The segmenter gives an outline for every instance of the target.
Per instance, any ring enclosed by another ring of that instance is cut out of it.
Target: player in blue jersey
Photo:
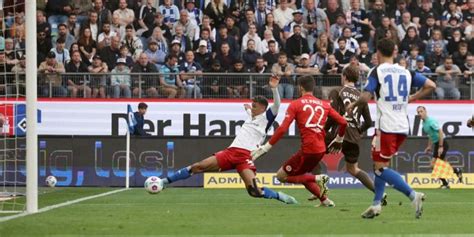
[[[444,160],[447,152],[449,148],[449,145],[445,139],[444,134],[442,130],[439,126],[437,121],[432,117],[428,116],[426,108],[423,106],[417,106],[417,113],[423,121],[423,130],[428,136],[428,144],[424,152],[433,152],[432,164],[434,165],[436,159]],[[460,168],[453,168],[454,173],[456,174],[460,182],[462,182],[462,172]],[[449,185],[446,179],[440,178],[442,184],[440,188],[443,189],[450,189]]]
[[[416,219],[422,216],[422,203],[424,199],[424,194],[413,190],[401,177],[399,173],[389,167],[391,158],[395,155],[407,136],[409,131],[409,125],[407,109],[408,103],[423,97],[436,88],[435,83],[418,73],[411,72],[398,65],[394,64],[394,55],[395,43],[389,39],[383,38],[377,44],[377,57],[380,64],[369,72],[368,80],[363,92],[360,97],[359,100],[349,105],[349,112],[356,106],[365,103],[375,95],[375,99],[377,107],[377,114],[375,123],[376,133],[374,140],[372,150],[372,158],[374,162],[374,166],[375,178],[374,182],[375,188],[375,196],[373,200],[373,204],[362,214],[362,218],[373,218],[381,213],[382,207],[381,203],[384,193],[386,183],[390,184],[397,190],[401,192],[409,198],[416,210]],[[422,88],[413,95],[408,94],[412,87]]]

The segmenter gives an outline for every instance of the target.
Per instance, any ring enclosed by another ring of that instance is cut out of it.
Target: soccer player
[[[261,96],[254,97],[252,101],[252,105],[245,104],[244,106],[248,116],[231,145],[227,148],[205,159],[179,170],[174,174],[162,179],[165,186],[176,181],[186,179],[196,173],[223,171],[236,169],[244,182],[249,195],[256,198],[276,199],[287,204],[297,204],[296,199],[282,192],[276,192],[268,187],[258,188],[256,181],[256,168],[252,160],[251,151],[256,149],[264,140],[267,132],[276,118],[280,104],[280,97],[278,90],[279,79],[273,76],[270,80],[269,85],[272,91],[274,102],[270,109],[267,110],[268,100]]]
[[[328,102],[323,101],[317,98],[312,94],[315,86],[315,79],[311,76],[303,76],[298,79],[298,88],[301,93],[301,97],[290,104],[286,112],[286,117],[269,141],[258,149],[252,152],[252,156],[254,160],[266,153],[276,144],[288,129],[291,123],[295,120],[301,135],[301,148],[288,160],[284,163],[277,173],[278,180],[282,182],[302,184],[309,191],[321,201],[321,206],[334,207],[334,202],[327,198],[323,189],[322,193],[319,185],[325,186],[327,180],[327,176],[316,176],[311,173],[323,157],[326,151],[326,145],[324,141],[325,135],[324,127],[327,120],[328,116],[335,120],[339,125],[338,135],[330,145],[329,150],[333,152],[340,151],[345,131],[347,124],[346,120],[333,109]]]
[[[376,134],[374,138],[372,150],[372,158],[374,162],[375,183],[375,194],[373,203],[367,210],[362,213],[362,218],[373,218],[381,213],[382,208],[381,203],[384,193],[386,183],[391,185],[410,199],[416,211],[415,217],[420,218],[422,214],[422,203],[424,199],[424,194],[420,192],[415,192],[401,177],[399,173],[388,167],[391,159],[396,153],[406,138],[409,131],[409,125],[407,109],[408,103],[423,97],[431,92],[436,87],[435,83],[418,73],[413,73],[398,65],[394,65],[394,55],[395,43],[389,39],[383,38],[377,44],[377,57],[380,64],[369,72],[368,80],[363,92],[358,101],[349,105],[348,110],[354,112],[355,107],[367,102],[374,93],[377,107],[376,128]],[[413,95],[408,95],[411,87],[422,88]]]
[[[428,136],[428,144],[425,150],[427,153],[432,151],[432,145],[433,147],[433,152],[432,165],[434,165],[437,159],[444,160],[449,147],[442,130],[439,126],[437,121],[432,117],[428,116],[426,108],[423,106],[417,106],[417,113],[423,121],[423,130]],[[462,173],[461,169],[457,168],[453,168],[454,173],[456,174],[460,182],[462,182]],[[449,185],[446,179],[440,178],[442,184],[440,188],[443,189],[450,189]]]
[[[348,123],[348,125],[342,146],[342,151],[345,160],[348,173],[355,177],[368,189],[375,193],[374,182],[366,172],[358,167],[358,159],[360,152],[359,144],[362,135],[366,130],[372,126],[372,121],[368,105],[367,103],[360,104],[360,107],[355,107],[351,113],[346,112],[346,107],[350,104],[358,100],[361,92],[355,87],[355,83],[358,81],[359,75],[359,68],[354,65],[350,65],[345,67],[342,73],[342,78],[343,87],[340,89],[331,91],[329,97],[332,107],[342,115],[343,115]],[[326,137],[326,141],[331,141],[336,135],[337,123],[331,119],[328,119],[325,129],[327,133]],[[382,205],[386,205],[386,194],[382,201]],[[365,120],[361,125],[361,116]]]

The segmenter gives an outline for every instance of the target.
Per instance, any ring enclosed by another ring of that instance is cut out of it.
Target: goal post
[[[26,211],[29,213],[34,213],[38,211],[38,148],[37,125],[37,59],[36,54],[37,50],[36,37],[36,0],[25,0],[25,15],[26,19],[25,23],[26,33],[26,54],[28,58],[26,64],[26,117],[27,121],[26,142]]]

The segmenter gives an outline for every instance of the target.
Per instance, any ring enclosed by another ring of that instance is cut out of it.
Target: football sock
[[[378,176],[376,174],[374,182],[375,190],[375,197],[374,195],[373,205],[380,205],[385,191],[385,186],[386,182]]]
[[[414,199],[415,193],[411,187],[402,179],[399,173],[389,168],[382,168],[384,169],[377,170],[375,171],[376,175],[388,183],[388,184],[393,185],[394,188],[404,194],[412,200]]]
[[[175,182],[176,181],[186,179],[190,177],[191,175],[190,171],[190,167],[186,167],[177,171],[173,174],[169,176],[165,179],[164,184],[171,183]],[[167,180],[167,183],[166,182]]]
[[[374,183],[368,174],[363,170],[359,170],[359,171],[355,176],[365,187],[373,192],[375,192]]]
[[[444,186],[448,186],[448,183],[446,179],[442,178],[440,178],[441,181]]]
[[[316,182],[312,181],[313,182],[307,182],[303,183],[303,184],[307,190],[311,192],[311,193],[317,197],[318,197],[321,202],[327,199],[327,197],[325,196],[321,196],[320,189]]]
[[[315,175],[309,174],[305,174],[303,175],[291,176],[287,177],[287,183],[295,183],[302,184],[308,182],[315,182],[316,180],[316,179]]]
[[[263,192],[263,197],[266,199],[278,199],[279,201],[279,197],[278,193],[271,189],[266,187],[264,187],[262,188]]]

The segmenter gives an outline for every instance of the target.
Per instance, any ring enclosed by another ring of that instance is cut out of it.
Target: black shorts
[[[359,145],[357,144],[345,141],[344,141],[342,145],[342,153],[344,154],[344,158],[347,163],[355,164],[358,160],[359,154],[360,154]]]
[[[444,140],[443,143],[443,150],[442,154],[439,155],[438,152],[439,144],[438,142],[434,143],[433,152],[433,158],[438,158],[444,160],[446,154],[449,149],[449,146],[446,140]]]

